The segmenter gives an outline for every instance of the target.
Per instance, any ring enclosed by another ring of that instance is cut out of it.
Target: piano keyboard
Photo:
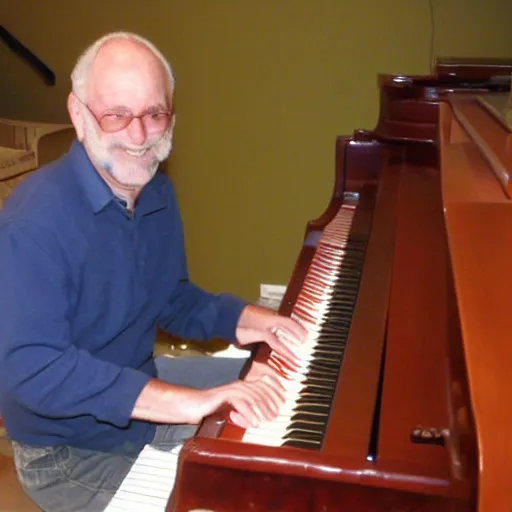
[[[342,205],[335,218],[324,229],[291,315],[308,330],[308,338],[300,352],[300,366],[292,368],[272,352],[268,362],[280,373],[286,399],[276,419],[247,429],[243,434],[242,442],[271,446],[292,446],[311,449],[320,449],[324,435],[349,331],[363,266],[366,241],[355,239],[350,233],[358,197],[354,195]]]
[[[150,445],[146,445],[141,452],[104,512],[164,512],[173,489],[176,476],[179,455],[182,445],[178,445],[169,451],[158,450]]]

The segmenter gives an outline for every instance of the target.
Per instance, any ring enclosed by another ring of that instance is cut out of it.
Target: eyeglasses
[[[86,108],[93,117],[103,131],[107,133],[112,133],[120,131],[126,128],[135,119],[140,119],[144,126],[147,133],[163,133],[170,126],[170,121],[174,115],[174,110],[168,111],[153,111],[144,113],[137,116],[132,113],[127,109],[120,109],[113,112],[108,112],[104,114],[99,118],[95,114],[88,105],[75,95],[76,99]]]

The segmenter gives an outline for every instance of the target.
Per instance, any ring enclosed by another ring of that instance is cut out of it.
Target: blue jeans
[[[19,481],[25,491],[36,504],[46,512],[100,512],[104,510],[129,471],[138,454],[112,454],[80,449],[68,445],[41,447],[35,447],[13,442],[15,464]],[[159,378],[169,383],[202,389],[210,388],[236,380],[246,359],[234,359],[206,357],[160,358],[155,359]],[[169,449],[193,435],[196,429],[195,425],[158,425],[154,439],[151,444],[160,449]]]

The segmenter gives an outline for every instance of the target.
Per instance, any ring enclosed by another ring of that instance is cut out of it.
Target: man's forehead
[[[122,79],[110,80],[106,79],[97,83],[97,86],[91,89],[90,104],[94,103],[101,107],[107,108],[119,105],[134,109],[147,107],[156,104],[167,104],[167,98],[165,82],[159,84],[155,81],[135,80],[126,80]]]
[[[167,104],[167,77],[162,64],[155,56],[146,50],[135,49],[129,54],[122,52],[118,53],[112,52],[98,54],[97,59],[91,70],[89,85],[89,103],[108,108],[115,105],[122,105],[132,109],[142,108],[154,105],[155,104]]]

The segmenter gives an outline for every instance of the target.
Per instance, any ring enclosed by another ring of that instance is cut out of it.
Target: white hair
[[[98,53],[104,44],[112,40],[116,40],[123,39],[137,42],[149,49],[159,60],[163,66],[166,72],[168,81],[168,92],[169,98],[171,98],[175,87],[175,81],[171,67],[167,60],[154,44],[142,37],[134,33],[119,31],[121,32],[113,32],[105,35],[96,41],[85,50],[79,57],[71,74],[72,88],[73,93],[82,101],[86,101],[85,93],[90,71]]]

